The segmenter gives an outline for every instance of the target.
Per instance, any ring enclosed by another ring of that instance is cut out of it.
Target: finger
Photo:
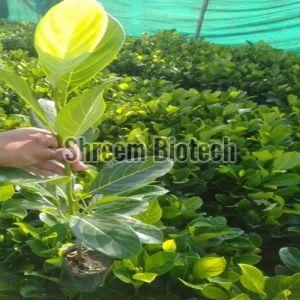
[[[51,132],[45,129],[43,129],[35,127],[27,127],[25,128],[19,128],[14,130],[16,131],[23,132],[29,134],[41,133],[44,134],[51,134]]]
[[[80,161],[72,162],[70,163],[73,170],[78,172],[83,171],[84,171],[88,168],[87,167],[83,162],[79,160]]]
[[[41,145],[46,147],[47,148],[57,148],[58,146],[58,142],[56,138],[56,137],[49,133],[43,133],[40,132],[32,134],[32,137]]]
[[[29,167],[24,170],[37,174],[38,175],[40,175],[46,177],[50,177],[56,175],[56,174],[48,170],[41,169],[37,167]]]
[[[64,171],[65,170],[64,165],[56,161],[49,161],[41,163],[35,167],[37,167],[37,168],[49,171],[55,173],[55,174],[63,176],[65,174]]]
[[[70,150],[66,148],[58,148],[60,149],[51,150],[54,154],[54,159],[60,161],[58,160],[70,161],[74,160],[74,153]]]
[[[74,171],[83,171],[87,169],[86,165],[81,161],[81,153],[79,147],[77,145],[73,145],[71,150],[73,154],[74,159],[71,161],[70,162],[71,166]]]
[[[83,171],[87,169],[86,165],[82,162],[80,160],[80,151],[78,147],[77,146],[70,149],[64,148],[53,150],[51,150],[47,149],[52,153],[47,153],[53,157],[48,160],[61,160],[68,161],[71,165],[73,170],[76,171]]]
[[[61,160],[61,156],[57,154],[58,150],[57,149],[53,149],[47,148],[43,146],[35,146],[34,151],[35,153],[31,155],[35,157],[37,162],[44,162],[54,160]]]

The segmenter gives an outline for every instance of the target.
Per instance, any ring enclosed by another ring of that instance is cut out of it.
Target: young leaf
[[[224,272],[226,265],[226,261],[224,257],[203,257],[205,258],[200,258],[195,264],[193,268],[193,273],[196,279],[204,279],[217,276],[222,273]]]
[[[95,194],[111,195],[115,194],[115,195],[141,187],[148,184],[152,182],[157,178],[162,176],[169,172],[172,169],[173,163],[171,160],[167,159],[160,161],[153,157],[147,157],[140,160],[132,160],[119,162],[105,167],[101,170],[95,179],[92,185],[90,193]]]
[[[149,283],[153,282],[158,275],[154,273],[137,273],[133,275],[132,278],[136,280],[144,282]]]
[[[117,258],[129,258],[138,254],[141,250],[141,245],[139,237],[134,232],[131,227],[121,222],[116,218],[114,219],[110,217],[102,216],[93,217],[87,216],[83,217],[71,216],[70,226],[75,236],[89,247],[97,251],[99,251],[109,256]]]
[[[40,106],[32,94],[31,90],[26,81],[12,72],[7,70],[1,69],[0,70],[0,80],[4,82],[18,94],[25,102],[37,115],[43,122],[47,125],[48,129],[52,130],[51,125],[50,127],[46,117]]]
[[[150,201],[148,209],[143,213],[136,216],[138,219],[148,224],[154,224],[158,222],[161,219],[162,215],[162,208],[161,208],[157,199],[154,199]]]
[[[104,36],[93,53],[81,64],[63,77],[59,82],[59,89],[65,92],[67,88],[73,89],[82,85],[111,63],[112,60],[116,57],[122,46],[125,38],[124,30],[118,21],[111,16],[109,16],[108,26]]]
[[[5,201],[9,199],[14,195],[15,191],[13,185],[7,184],[3,185],[0,185],[0,201]]]
[[[255,267],[250,265],[244,264],[239,264],[239,266],[242,270],[242,275],[240,280],[243,286],[247,289],[255,293],[260,294],[264,294],[265,279],[261,271]]]
[[[109,80],[101,85],[86,91],[77,97],[72,99],[67,105],[65,105],[59,113],[56,120],[56,128],[58,133],[63,139],[80,137],[82,135],[90,128],[96,123],[103,114],[105,110],[105,103],[103,97],[103,93],[106,88],[111,84],[112,80]]]
[[[39,56],[40,61],[49,75],[51,82],[55,85],[58,79],[62,77],[72,69],[78,66],[90,56],[94,51],[104,36],[108,23],[108,16],[100,3],[95,0],[64,0],[50,9],[38,24],[35,36],[35,46]]]

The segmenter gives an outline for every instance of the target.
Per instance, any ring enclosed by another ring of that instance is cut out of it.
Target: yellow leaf
[[[87,59],[90,54],[94,51],[106,32],[108,21],[108,16],[100,3],[95,0],[64,0],[49,10],[47,14],[43,17],[37,27],[35,38],[35,45],[41,62],[49,74],[50,78],[54,82],[69,71],[74,68]]]
[[[193,270],[193,272],[194,276],[198,279],[203,279],[217,276],[222,273],[224,272],[226,265],[226,261],[224,257],[203,257],[205,258],[200,258],[195,264]]]
[[[169,252],[175,252],[177,249],[177,247],[174,239],[168,239],[170,240],[166,240],[162,245],[163,250]]]

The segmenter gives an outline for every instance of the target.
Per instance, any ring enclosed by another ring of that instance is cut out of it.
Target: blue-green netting
[[[202,37],[212,42],[231,45],[241,44],[247,41],[255,42],[262,39],[277,48],[289,50],[300,53],[300,0],[210,0],[201,33]],[[195,32],[200,10],[203,4],[203,0],[107,0],[101,0],[106,10],[119,19],[125,27],[128,34],[138,35],[144,32],[154,33],[155,31],[163,29],[176,29],[181,33],[187,34],[193,36]],[[59,1],[53,0],[0,0],[0,2],[7,2],[8,10],[8,19],[22,21],[31,21],[36,22],[48,7]]]

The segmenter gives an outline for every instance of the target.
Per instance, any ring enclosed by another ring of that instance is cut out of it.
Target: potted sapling
[[[108,164],[98,171],[86,171],[89,179],[80,190],[75,188],[78,183],[78,174],[73,174],[69,162],[65,163],[65,176],[50,178],[43,178],[17,170],[5,170],[0,178],[2,182],[16,184],[21,188],[36,192],[37,197],[18,202],[24,209],[40,211],[40,219],[48,225],[59,224],[66,227],[76,241],[63,257],[61,278],[64,286],[75,291],[88,292],[92,291],[101,283],[114,259],[124,259],[139,255],[143,244],[160,243],[163,235],[157,227],[143,223],[135,216],[147,210],[149,199],[167,193],[165,189],[151,184],[172,169],[172,161],[167,159],[158,159],[154,157],[145,157],[135,160],[126,160]],[[35,46],[40,64],[46,75],[54,99],[37,99],[25,80],[3,66],[0,70],[0,79],[12,88],[25,102],[32,112],[33,120],[41,127],[46,128],[56,136],[61,147],[70,147],[69,141],[78,139],[99,126],[105,113],[105,105],[103,94],[115,79],[110,79],[97,86],[81,91],[82,87],[113,60],[121,48],[124,41],[124,31],[119,22],[107,13],[97,0],[64,0],[50,9],[38,24],[35,35]]]

